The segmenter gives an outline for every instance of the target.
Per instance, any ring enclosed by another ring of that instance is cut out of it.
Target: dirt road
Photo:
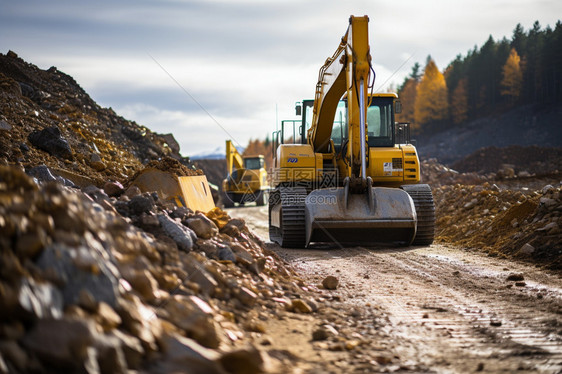
[[[313,342],[310,338],[300,340],[301,346],[295,347],[299,335],[276,337],[280,345],[286,340],[293,341],[285,347],[296,357],[307,363],[304,367],[305,372],[420,372],[456,373],[479,372],[562,373],[562,280],[560,276],[525,265],[471,251],[440,245],[406,248],[344,248],[320,246],[309,250],[283,249],[271,244],[270,248],[294,266],[302,278],[313,284],[319,284],[328,275],[336,276],[340,281],[337,291],[318,289],[318,299],[330,306],[320,316],[321,321],[305,320],[306,324],[330,325],[341,333],[331,342],[344,342],[346,354],[330,354],[335,350],[333,344]],[[267,207],[245,207],[231,210],[230,215],[245,218],[250,229],[267,241]]]

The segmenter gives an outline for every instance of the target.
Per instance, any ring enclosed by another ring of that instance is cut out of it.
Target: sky
[[[23,59],[44,69],[54,66],[73,77],[100,106],[112,108],[120,115],[160,133],[173,133],[185,157],[224,148],[225,139],[232,139],[237,145],[245,146],[249,139],[266,138],[283,119],[295,119],[295,102],[313,98],[319,67],[333,54],[346,30],[350,15],[369,15],[369,39],[376,77],[375,88],[380,91],[401,84],[416,61],[423,65],[430,54],[442,71],[457,55],[484,43],[491,34],[495,39],[510,38],[515,27],[520,22],[526,31],[538,20],[543,27],[553,27],[562,16],[562,0],[476,0],[444,1],[316,0],[63,0],[50,1],[40,0],[15,1],[0,0],[0,53],[15,52]]]

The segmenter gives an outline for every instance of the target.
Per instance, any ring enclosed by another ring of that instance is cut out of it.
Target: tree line
[[[459,54],[441,73],[429,55],[422,73],[420,63],[414,64],[411,72],[398,89],[398,94],[401,99],[403,110],[397,117],[398,121],[413,123],[416,133],[429,133],[443,130],[482,116],[504,112],[516,106],[528,104],[553,105],[562,103],[562,23],[558,21],[553,30],[549,25],[543,30],[537,20],[527,32],[519,23],[515,28],[510,41],[505,37],[497,42],[492,36],[479,48],[475,47],[464,56]]]

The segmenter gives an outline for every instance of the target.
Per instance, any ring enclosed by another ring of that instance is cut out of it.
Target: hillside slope
[[[145,127],[119,116],[110,108],[102,108],[79,86],[74,79],[53,67],[43,70],[19,58],[16,53],[10,51],[5,55],[0,53],[0,163],[17,165],[29,169],[44,164],[53,169],[62,169],[80,176],[99,186],[106,180],[124,181],[141,169],[147,162],[168,156],[188,165],[188,159],[181,158],[179,146],[172,134],[157,134]]]
[[[490,146],[503,147],[512,145],[550,147],[562,148],[562,105],[553,107],[540,108],[537,106],[529,105],[513,109],[503,114],[485,117],[469,122],[464,125],[437,133],[417,137],[417,143],[420,156],[424,159],[436,158],[442,163],[449,165],[481,148]]]

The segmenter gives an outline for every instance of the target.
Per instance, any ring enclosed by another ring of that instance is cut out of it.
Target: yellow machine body
[[[284,129],[274,133],[275,142],[279,142],[275,157],[272,195],[269,200],[269,219],[270,239],[285,247],[302,247],[314,242],[353,243],[367,245],[380,242],[399,242],[405,244],[427,244],[432,243],[435,217],[433,199],[429,186],[420,184],[419,160],[415,146],[409,141],[409,124],[394,123],[394,115],[400,106],[397,95],[393,93],[368,93],[374,83],[368,39],[368,17],[351,17],[348,28],[336,51],[320,69],[314,100],[303,100],[300,144],[283,144]]]
[[[196,211],[208,212],[215,207],[210,188],[205,175],[185,176],[177,176],[169,172],[163,171],[156,168],[147,168],[134,180],[132,184],[138,187],[143,192],[151,192],[156,191],[160,199],[172,202],[179,206],[184,206]]]
[[[268,175],[266,170],[265,159],[263,155],[251,156],[241,156],[230,140],[226,140],[226,147],[227,177],[223,180],[222,187],[223,194],[222,195],[223,204],[227,207],[232,207],[236,203],[243,204],[255,201],[257,205],[265,205],[267,201],[269,187],[268,180]]]

